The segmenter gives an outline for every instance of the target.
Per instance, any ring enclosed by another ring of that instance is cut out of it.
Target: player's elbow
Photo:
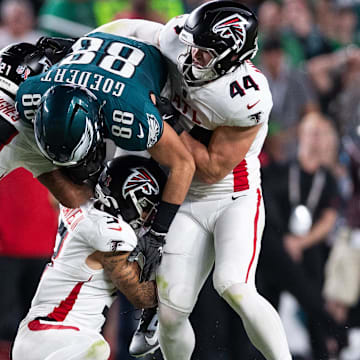
[[[187,173],[191,176],[193,176],[195,172],[196,168],[195,162],[191,154],[189,152],[184,158],[182,161],[182,164],[180,165],[182,170]]]

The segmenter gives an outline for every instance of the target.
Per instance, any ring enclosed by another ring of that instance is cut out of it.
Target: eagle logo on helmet
[[[247,20],[238,14],[234,14],[218,22],[214,25],[212,30],[215,34],[219,34],[222,38],[232,38],[237,48],[236,51],[239,52],[245,43],[246,39],[246,30],[245,25],[248,25],[250,23]]]
[[[125,199],[129,194],[129,193],[137,190],[141,190],[146,195],[152,195],[152,194],[156,195],[160,192],[158,183],[152,175],[144,168],[137,167],[139,168],[133,168],[131,173],[125,181],[122,190],[122,194]]]

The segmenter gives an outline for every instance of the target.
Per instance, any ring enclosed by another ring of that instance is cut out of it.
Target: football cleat
[[[141,357],[150,354],[154,353],[160,346],[158,339],[158,324],[157,307],[147,309],[143,309],[139,323],[139,324],[132,338],[129,348],[129,354],[134,357]]]

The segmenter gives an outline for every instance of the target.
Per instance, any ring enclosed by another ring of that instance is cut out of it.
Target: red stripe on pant
[[[260,189],[257,189],[257,205],[256,212],[254,220],[254,229],[253,248],[253,252],[251,260],[248,267],[245,283],[247,283],[249,275],[250,270],[254,260],[256,252],[257,236],[257,230],[259,214],[261,199],[261,194]]]
[[[38,331],[54,329],[59,330],[71,329],[73,330],[80,331],[79,327],[61,325],[57,324],[44,324],[40,323],[40,320],[34,320],[28,323],[28,328],[33,331]]]

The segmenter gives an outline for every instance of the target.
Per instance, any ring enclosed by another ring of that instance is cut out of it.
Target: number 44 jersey
[[[30,78],[21,85],[17,94],[17,108],[23,121],[31,124],[34,119],[35,112],[41,100],[42,95],[52,86],[63,84],[85,87],[96,96],[104,114],[105,122],[105,137],[113,140],[116,145],[126,150],[145,150],[151,147],[160,139],[163,129],[162,119],[157,109],[151,100],[150,93],[159,95],[166,81],[167,74],[166,65],[159,51],[153,46],[135,40],[99,32],[95,32],[79,39],[72,47],[72,52],[59,63],[50,68],[48,72]]]
[[[213,81],[200,86],[189,86],[183,79],[183,63],[187,49],[186,45],[180,41],[179,36],[188,15],[183,15],[175,18],[168,22],[161,31],[159,41],[161,53],[168,59],[168,67],[171,80],[171,101],[173,105],[181,114],[181,119],[189,130],[191,135],[201,134],[206,129],[208,134],[222,126],[239,127],[244,128],[257,125],[261,125],[257,135],[245,157],[225,178],[214,184],[205,184],[195,177],[190,187],[189,194],[203,198],[209,196],[257,189],[260,185],[260,163],[258,157],[264,142],[267,132],[269,115],[273,104],[271,94],[267,80],[263,74],[248,60],[244,62],[233,71],[226,74]]]

